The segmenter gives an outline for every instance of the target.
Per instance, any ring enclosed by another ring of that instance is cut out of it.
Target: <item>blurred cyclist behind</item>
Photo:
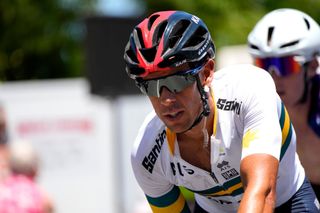
[[[320,97],[319,99],[320,75],[316,72],[319,67],[319,63],[317,59],[320,49],[320,27],[310,16],[298,10],[285,8],[272,11],[264,16],[256,25],[248,37],[249,52],[253,58],[255,65],[268,71],[273,78],[276,85],[277,92],[280,96],[288,110],[297,135],[297,149],[299,156],[319,200],[320,197]]]

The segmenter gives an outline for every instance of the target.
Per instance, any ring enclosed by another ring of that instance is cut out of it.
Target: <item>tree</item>
[[[23,0],[0,0],[0,80],[5,81],[10,81],[26,79],[43,79],[82,76],[84,55],[83,50],[82,43],[84,28],[81,18],[84,17],[86,11],[89,12],[93,4],[93,0],[75,0],[69,3],[67,1],[61,2],[54,0],[41,1]]]

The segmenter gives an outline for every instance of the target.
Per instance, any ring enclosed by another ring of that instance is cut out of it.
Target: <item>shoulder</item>
[[[215,72],[214,77],[215,80],[219,80],[223,78],[235,79],[248,79],[256,77],[260,77],[264,79],[272,79],[269,73],[262,69],[258,67],[251,64],[237,64],[235,65],[230,65],[226,67],[220,69]]]
[[[146,119],[140,129],[137,137],[135,141],[133,149],[131,155],[131,161],[132,169],[138,183],[145,193],[151,196],[156,196],[163,195],[168,189],[172,188],[172,184],[167,179],[171,177],[166,176],[165,171],[168,171],[169,167],[168,166],[170,159],[168,146],[166,142],[166,131],[165,126],[161,120],[154,114],[156,113],[151,113]]]
[[[164,143],[166,136],[165,126],[163,123],[153,111],[147,116],[142,125],[135,140],[131,155],[132,164],[134,168],[140,167],[146,159],[150,156],[158,157]]]
[[[138,154],[139,151],[148,150],[148,147],[152,146],[153,143],[149,141],[157,138],[159,134],[165,134],[165,126],[155,113],[156,112],[152,112],[147,115],[147,116],[141,126],[138,133],[134,143],[133,150],[133,154]]]
[[[217,70],[214,74],[213,86],[218,87],[233,87],[237,90],[246,89],[253,91],[252,88],[271,89],[275,91],[275,85],[273,80],[269,73],[262,69],[253,65],[249,64],[238,64],[234,65],[231,65],[224,68]]]

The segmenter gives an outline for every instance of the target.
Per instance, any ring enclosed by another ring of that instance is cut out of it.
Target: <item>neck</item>
[[[203,118],[198,124],[191,129],[185,132],[177,134],[178,140],[182,140],[182,142],[184,138],[188,138],[189,139],[188,142],[191,138],[192,141],[198,141],[202,142],[204,137],[203,129],[204,130],[205,128],[209,136],[210,137],[213,133],[214,114],[214,104],[212,96],[210,95],[208,99],[209,105],[211,110],[209,115],[208,116]]]

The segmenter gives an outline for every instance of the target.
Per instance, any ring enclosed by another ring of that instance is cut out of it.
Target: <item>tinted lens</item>
[[[155,96],[160,97],[161,90],[164,86],[165,87],[171,91],[171,92],[176,93],[180,92],[187,87],[193,84],[196,80],[194,76],[190,75],[174,75],[165,78],[154,80],[150,80],[146,81],[141,84],[140,89],[143,93],[149,96]]]
[[[138,82],[137,81],[137,85],[143,93],[149,96],[155,96],[160,97],[160,94],[163,87],[165,87],[171,91],[171,92],[176,93],[180,92],[186,88],[187,87],[193,84],[196,80],[195,74],[196,74],[201,70],[203,66],[200,66],[200,67],[170,76],[163,78],[149,80]]]
[[[255,65],[262,68],[271,73],[274,72],[279,76],[286,76],[292,74],[297,73],[301,70],[301,66],[294,58],[294,56],[286,56],[288,57],[272,58],[255,58]]]

